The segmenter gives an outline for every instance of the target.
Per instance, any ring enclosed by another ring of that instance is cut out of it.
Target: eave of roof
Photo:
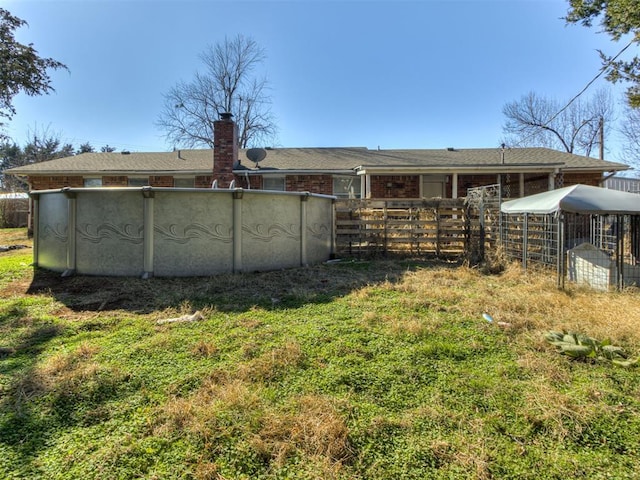
[[[253,176],[271,176],[294,175],[325,174],[350,175],[354,175],[354,169],[317,169],[311,170],[289,169],[271,169],[259,168],[257,169],[249,169],[233,170],[233,173],[240,176],[246,175]]]
[[[181,176],[204,175],[212,175],[211,170],[195,170],[191,171],[185,170],[164,171],[152,170],[121,170],[83,171],[39,170],[35,172],[15,173],[7,171],[6,173],[12,173],[19,176],[81,176],[85,177],[108,176]]]
[[[522,164],[506,164],[488,165],[484,164],[464,165],[432,165],[423,167],[411,165],[404,165],[391,167],[387,166],[379,166],[363,165],[356,168],[359,175],[372,174],[386,174],[413,173],[417,174],[438,173],[474,173],[478,172],[487,173],[494,173],[515,172],[519,173],[540,172],[548,172],[552,173],[564,167],[564,163],[537,164],[526,163]]]
[[[523,172],[553,171],[558,168],[567,171],[592,171],[607,172],[629,170],[627,165],[566,153],[544,148],[525,148],[504,150],[494,148],[472,149],[369,150],[362,147],[347,147],[343,148],[276,148],[267,150],[267,156],[260,164],[261,168],[255,168],[246,157],[246,150],[239,151],[240,160],[253,168],[243,165],[234,172],[242,175],[289,174],[351,173],[357,169],[361,173],[405,173],[502,172],[514,171]],[[90,153],[9,169],[6,173],[25,176],[34,175],[211,175],[213,168],[213,151],[209,149],[196,150],[182,150],[174,152]]]

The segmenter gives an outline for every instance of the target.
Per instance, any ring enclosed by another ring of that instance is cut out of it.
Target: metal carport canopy
[[[584,214],[640,214],[640,195],[631,193],[584,185],[575,185],[504,202],[501,206],[501,213],[517,213],[550,214],[560,211]]]

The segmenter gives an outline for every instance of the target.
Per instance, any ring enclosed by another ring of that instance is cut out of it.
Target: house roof
[[[567,212],[586,214],[640,214],[640,196],[637,194],[584,185],[575,185],[504,202],[501,206],[501,212],[515,214],[520,213],[543,214],[550,214],[561,210]]]
[[[237,172],[266,175],[273,173],[293,172],[308,173],[336,172],[379,173],[407,174],[411,173],[469,171],[501,172],[508,171],[552,171],[556,169],[583,171],[620,171],[629,169],[627,165],[557,151],[545,148],[516,148],[503,150],[499,148],[473,149],[426,149],[372,150],[362,147],[346,147],[342,148],[274,148],[266,150],[267,155],[258,168],[247,158],[245,148],[239,151],[240,165],[236,168]],[[213,165],[213,149],[200,149],[169,152],[121,152],[87,153],[9,169],[6,173],[18,175],[121,175],[143,174],[150,175],[211,174]]]

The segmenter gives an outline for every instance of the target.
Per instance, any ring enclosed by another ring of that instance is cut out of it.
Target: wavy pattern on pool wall
[[[262,271],[300,266],[326,261],[334,253],[333,222],[333,197],[303,193],[235,189],[231,190],[144,188],[67,189],[31,192],[34,203],[34,262],[41,267],[69,274],[126,276],[204,276],[227,272]]]

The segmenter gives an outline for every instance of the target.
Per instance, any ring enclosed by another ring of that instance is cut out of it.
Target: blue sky
[[[621,47],[596,29],[566,24],[562,19],[568,8],[567,0],[334,1],[306,0],[275,1],[49,0],[0,1],[0,6],[30,23],[17,32],[18,41],[34,44],[40,55],[57,59],[71,69],[52,73],[55,94],[37,97],[18,96],[14,102],[18,112],[9,126],[9,135],[21,145],[30,130],[48,128],[76,146],[87,141],[97,148],[105,144],[133,151],[162,151],[171,149],[154,123],[162,107],[164,93],[181,80],[189,81],[201,66],[197,55],[209,46],[240,33],[253,37],[268,53],[263,69],[272,87],[273,112],[277,119],[279,134],[276,146],[293,147],[365,146],[371,148],[470,148],[497,147],[502,139],[503,105],[531,91],[563,101],[578,93],[599,71],[598,48],[614,55]],[[618,161],[617,136],[611,134],[607,159]],[[600,79],[587,93],[602,87],[611,88],[617,100],[621,90]]]

